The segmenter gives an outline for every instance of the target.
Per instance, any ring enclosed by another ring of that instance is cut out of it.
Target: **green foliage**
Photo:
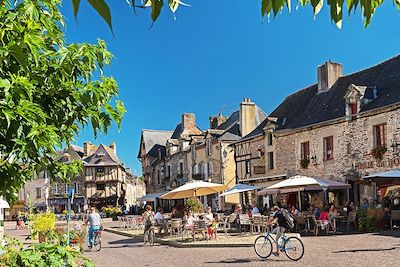
[[[325,3],[329,6],[331,20],[335,23],[338,28],[341,28],[343,17],[343,11],[347,6],[348,16],[350,16],[351,11],[356,11],[357,7],[360,7],[364,21],[365,28],[369,25],[373,15],[378,7],[382,5],[383,0],[298,0],[296,4],[302,6],[311,5],[314,14],[317,15],[321,10]],[[286,7],[287,7],[289,13],[291,12],[292,0],[261,0],[261,13],[262,17],[269,16],[273,12],[274,17]],[[132,4],[133,8],[151,8],[151,18],[154,23],[159,16],[163,7],[163,0],[144,0],[142,5],[136,5],[136,0],[132,0]],[[109,10],[107,4],[102,0],[101,1],[101,6],[93,6],[95,9],[111,27],[111,15],[109,15]],[[179,0],[168,0],[168,5],[171,11],[175,13],[179,6],[179,5],[190,6]],[[72,0],[74,8],[75,17],[81,1],[78,0]],[[400,0],[392,0],[394,5],[400,10]]]
[[[55,228],[56,216],[52,213],[41,213],[33,215],[32,222],[32,235],[41,234],[47,237],[50,237]]]
[[[361,209],[361,208],[357,210],[357,220],[358,230],[364,232],[375,232],[379,230],[379,229],[383,227],[383,215],[384,213],[383,209],[373,208],[365,209]]]
[[[15,267],[47,266],[57,267],[68,266],[74,267],[87,266],[94,266],[89,260],[85,258],[81,252],[72,250],[71,247],[62,245],[45,243],[39,244],[34,244],[26,248],[24,248],[23,244],[7,236],[6,241],[8,245],[5,247],[0,246],[0,266]]]
[[[396,188],[391,190],[387,193],[387,197],[391,200],[392,200],[396,198],[400,198],[400,188]]]
[[[0,184],[0,194],[11,201],[16,200],[19,189],[40,170],[48,169],[53,177],[59,177],[65,182],[81,172],[81,165],[76,162],[70,164],[54,161],[56,149],[72,142],[81,129],[89,125],[93,128],[95,137],[99,131],[106,133],[113,121],[119,126],[126,109],[120,100],[111,103],[118,93],[117,84],[113,78],[104,75],[103,68],[110,64],[112,56],[107,49],[105,42],[100,39],[97,44],[64,44],[64,19],[59,10],[60,0],[25,0],[23,1],[0,1],[0,10],[0,148],[2,156],[0,160],[0,176],[3,180]],[[74,0],[74,12],[77,13],[80,1]],[[97,6],[101,2],[95,1]]]
[[[310,161],[309,159],[302,159],[301,158],[300,163],[301,168],[306,169],[308,168]]]
[[[122,211],[121,208],[117,207],[113,207],[107,208],[109,207],[103,207],[102,210],[106,215],[106,217],[111,217],[119,215],[122,215]]]
[[[190,198],[186,201],[186,205],[188,209],[192,210],[193,213],[204,213],[204,208],[202,203],[196,199],[194,198]]]
[[[380,146],[376,146],[376,147],[372,149],[371,153],[373,157],[377,160],[382,160],[385,153],[386,153],[387,149],[387,147],[383,145],[383,147],[381,144]]]

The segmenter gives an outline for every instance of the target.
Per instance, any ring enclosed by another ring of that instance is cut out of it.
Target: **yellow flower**
[[[73,249],[69,246],[66,246],[66,248],[69,252],[70,251]]]

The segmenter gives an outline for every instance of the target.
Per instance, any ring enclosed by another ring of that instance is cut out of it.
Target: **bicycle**
[[[93,246],[95,247],[96,251],[100,251],[101,249],[101,230],[96,230],[95,232],[94,230],[93,237]]]
[[[144,244],[146,244],[146,242],[149,242],[150,246],[153,246],[154,244],[154,238],[155,234],[154,232],[154,228],[152,225],[146,232],[144,236]]]
[[[299,238],[295,237],[287,237],[285,233],[281,237],[282,242],[279,246],[280,251],[285,253],[288,258],[294,261],[298,261],[303,257],[304,253],[304,246],[302,242]],[[265,259],[269,257],[273,250],[273,243],[277,243],[278,240],[275,240],[272,236],[271,232],[267,231],[264,235],[259,236],[255,241],[254,246],[255,251],[258,256]]]

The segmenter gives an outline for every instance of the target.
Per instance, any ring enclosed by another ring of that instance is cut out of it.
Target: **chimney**
[[[320,66],[318,66],[318,93],[328,91],[342,75],[342,66],[340,63],[336,63],[329,61],[326,62],[326,63]]]
[[[109,147],[113,150],[114,154],[117,155],[117,150],[116,145],[114,141],[112,141]]]
[[[90,141],[88,141],[84,143],[84,156],[88,156],[90,155],[91,145],[92,145]]]
[[[250,101],[250,98],[244,98],[243,102],[240,105],[240,114],[239,118],[240,130],[241,136],[244,136],[251,132],[251,131],[255,129],[256,125],[255,124],[255,111],[256,111],[255,107],[255,103]]]
[[[185,113],[183,114],[182,115],[182,126],[183,130],[189,130],[189,131],[195,128],[195,114],[191,113]]]
[[[218,116],[211,116],[209,117],[210,125],[210,129],[215,129],[217,128],[228,119],[225,117],[224,117],[220,112]]]

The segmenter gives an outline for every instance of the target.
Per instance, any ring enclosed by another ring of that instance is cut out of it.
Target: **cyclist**
[[[95,208],[93,207],[91,207],[89,211],[89,214],[86,220],[85,221],[84,225],[86,225],[90,224],[89,228],[88,241],[88,245],[89,249],[91,249],[93,245],[93,238],[95,231],[99,231],[101,227],[101,219],[99,214],[97,213]]]
[[[277,226],[276,227],[271,233],[276,234],[276,252],[271,253],[275,256],[279,256],[280,252],[279,245],[279,240],[286,229],[290,228],[283,213],[283,209],[280,208],[278,203],[278,205],[274,206],[271,210],[273,214],[270,218],[267,223],[267,226],[271,224],[275,221],[277,222]]]
[[[153,210],[152,212],[152,208],[150,205],[146,205],[145,210],[145,211],[142,216],[142,222],[144,221],[145,226],[144,231],[144,241],[148,240],[146,238],[148,230],[152,227],[155,216]]]

